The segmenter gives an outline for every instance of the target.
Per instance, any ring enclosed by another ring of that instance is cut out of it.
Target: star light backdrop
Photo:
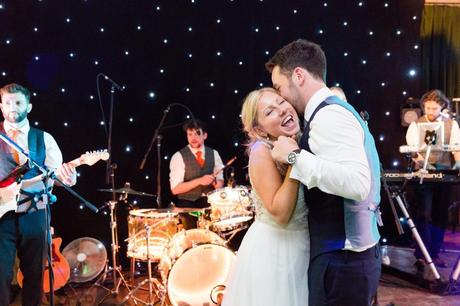
[[[209,127],[208,145],[218,150],[225,162],[233,156],[239,157],[234,165],[238,184],[248,184],[245,175],[244,136],[241,132],[239,117],[241,101],[250,90],[263,86],[271,86],[270,77],[263,65],[278,48],[297,38],[305,38],[318,43],[324,48],[328,61],[327,84],[341,86],[357,110],[367,110],[370,115],[369,125],[375,138],[384,168],[405,168],[397,147],[404,143],[405,128],[400,126],[400,105],[410,96],[421,96],[419,30],[423,1],[341,1],[195,0],[157,1],[83,0],[64,1],[0,0],[0,84],[18,82],[33,91],[33,111],[29,116],[31,123],[49,132],[56,138],[66,160],[70,160],[89,150],[107,147],[106,126],[100,108],[96,86],[96,75],[102,72],[127,88],[124,92],[115,91],[112,158],[116,165],[116,188],[128,181],[135,190],[156,193],[156,151],[154,146],[144,170],[139,170],[139,165],[165,108],[172,103],[181,103],[189,107],[195,116],[207,122]],[[96,215],[81,206],[78,200],[55,188],[60,201],[53,209],[53,223],[66,244],[75,238],[91,236],[104,241],[109,250],[109,217],[103,213]],[[75,190],[100,207],[112,196],[95,191],[99,188],[110,188],[105,182],[105,165],[100,162],[93,167],[79,167],[79,181]],[[186,138],[180,127],[163,130],[161,178],[164,203],[168,203],[170,197],[168,177],[169,156],[186,144]],[[101,78],[100,92],[106,120],[109,115],[110,83]],[[183,108],[172,107],[165,125],[180,123],[186,119],[187,113]],[[143,207],[155,207],[155,199],[129,196],[129,201]],[[119,204],[120,211],[119,227],[125,232],[127,204]],[[126,238],[126,233],[120,233],[120,241]]]

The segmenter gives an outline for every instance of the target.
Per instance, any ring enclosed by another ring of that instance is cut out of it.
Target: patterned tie
[[[197,151],[196,154],[196,160],[198,164],[202,169],[204,165],[205,163],[205,159],[204,161],[202,154],[204,153],[201,151]]]
[[[8,133],[8,135],[13,141],[17,143],[17,140],[19,132],[18,130],[11,129]],[[10,147],[10,151],[11,153],[13,158],[18,165],[20,164],[20,159],[19,154],[17,151]]]

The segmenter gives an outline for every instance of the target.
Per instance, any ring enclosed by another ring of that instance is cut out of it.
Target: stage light
[[[417,100],[411,97],[409,97],[401,106],[400,116],[401,118],[401,125],[405,127],[409,126],[412,122],[416,121],[422,114],[422,111],[419,104]]]

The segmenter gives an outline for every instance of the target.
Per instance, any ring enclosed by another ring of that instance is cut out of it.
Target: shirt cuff
[[[310,189],[317,186],[313,180],[313,173],[312,171],[314,168],[316,156],[309,152],[305,150],[301,150],[297,157],[296,162],[293,166],[291,171],[290,178],[300,181]]]

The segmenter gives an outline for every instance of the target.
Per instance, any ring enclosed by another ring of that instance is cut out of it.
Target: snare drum
[[[172,305],[213,305],[211,298],[212,291],[215,286],[225,284],[229,272],[236,257],[234,253],[225,246],[225,241],[215,233],[211,231],[203,229],[193,229],[177,233],[170,241],[160,262],[159,267],[163,281],[167,283],[167,290],[169,299]]]
[[[253,218],[253,214],[250,210],[252,203],[249,190],[246,186],[238,186],[233,188],[229,187],[220,188],[208,193],[208,201],[211,206],[211,210],[210,218],[212,222],[211,229],[215,231],[223,232],[233,230],[249,224]]]
[[[135,259],[146,260],[149,252],[150,260],[159,261],[169,240],[177,233],[178,215],[177,213],[165,212],[159,212],[152,209],[138,209],[129,212],[128,221],[128,245],[127,256]],[[147,248],[147,236],[146,225],[150,227],[150,234],[148,238],[148,242],[149,248]]]
[[[236,212],[226,215],[225,218],[220,218],[216,219],[211,223],[210,228],[211,230],[219,232],[226,232],[234,230],[240,228],[248,227],[251,223],[253,218],[253,213],[249,211],[243,211],[239,212]]]
[[[248,187],[244,186],[237,186],[235,187],[225,187],[217,189],[207,194],[208,201],[211,206],[226,208],[227,206],[231,206],[240,205],[244,207],[250,206],[252,202],[250,197],[250,193]]]

